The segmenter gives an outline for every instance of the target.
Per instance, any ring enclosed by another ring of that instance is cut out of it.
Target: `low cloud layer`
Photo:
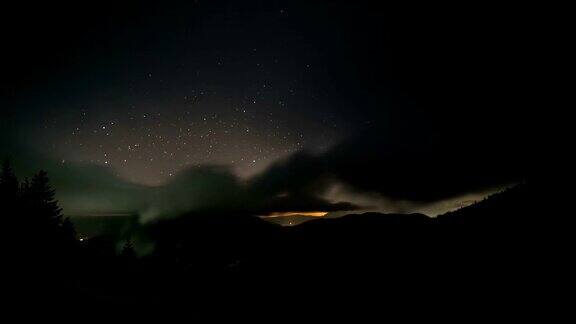
[[[489,137],[461,136],[436,132],[404,131],[390,127],[384,130],[369,129],[321,154],[299,152],[275,163],[263,172],[249,179],[241,179],[227,166],[207,165],[191,168],[174,176],[171,181],[162,186],[150,187],[126,182],[113,174],[110,168],[76,164],[46,159],[31,159],[21,155],[16,157],[16,164],[23,159],[29,163],[20,164],[28,175],[33,168],[47,168],[66,213],[76,215],[118,212],[137,213],[143,222],[190,213],[235,213],[265,215],[282,212],[329,212],[332,216],[359,210],[382,210],[411,212],[418,210],[448,209],[482,193],[513,183],[526,180],[528,169],[523,162],[527,157],[525,148],[509,139],[499,141],[497,134]],[[340,194],[335,194],[335,188],[341,188]]]
[[[259,215],[266,215],[278,212],[296,211],[301,212],[328,211],[350,211],[359,209],[359,206],[346,202],[333,202],[322,197],[322,190],[314,191],[310,188],[305,189],[295,187],[294,179],[290,181],[282,181],[283,185],[264,184],[260,181],[275,181],[272,174],[265,173],[254,179],[243,180],[233,174],[229,168],[221,166],[203,166],[189,169],[177,175],[174,180],[163,186],[150,189],[148,193],[149,197],[149,204],[142,212],[142,220],[149,221],[161,217],[174,217],[180,214],[193,212],[202,213],[235,213]]]

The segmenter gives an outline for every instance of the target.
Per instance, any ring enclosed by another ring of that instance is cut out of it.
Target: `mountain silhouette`
[[[151,252],[140,256],[135,252],[134,237],[129,237],[120,244],[115,243],[110,235],[90,238],[82,242],[72,264],[68,261],[63,265],[70,268],[70,278],[65,290],[51,290],[54,296],[65,295],[56,300],[81,308],[91,304],[106,309],[140,306],[158,308],[194,305],[195,309],[246,307],[272,308],[309,301],[320,307],[397,307],[445,307],[448,302],[451,308],[460,311],[476,309],[487,297],[491,304],[509,310],[516,310],[509,300],[525,307],[541,301],[541,296],[551,293],[550,285],[562,283],[561,260],[565,259],[566,247],[559,238],[563,225],[555,218],[539,213],[548,202],[538,198],[545,197],[530,184],[520,184],[461,209],[432,218],[422,214],[388,214],[374,213],[352,214],[337,218],[316,218],[294,226],[282,226],[248,214],[233,214],[195,213],[142,225],[136,238],[146,237],[152,244]]]

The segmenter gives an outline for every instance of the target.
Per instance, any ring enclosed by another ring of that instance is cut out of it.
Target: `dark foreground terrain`
[[[245,215],[192,215],[151,225],[143,229],[155,244],[154,252],[144,257],[137,258],[129,246],[118,256],[114,251],[114,244],[101,237],[82,242],[48,243],[22,237],[11,248],[9,287],[13,289],[11,301],[27,307],[52,304],[92,312],[119,310],[141,313],[142,309],[177,308],[192,312],[215,308],[221,316],[232,309],[263,309],[292,313],[308,309],[332,313],[359,308],[383,314],[389,310],[407,309],[409,315],[432,311],[464,312],[473,317],[497,310],[512,314],[542,310],[546,306],[562,307],[555,298],[568,284],[565,280],[567,259],[571,259],[567,242],[565,221],[546,211],[542,192],[536,191],[532,185],[522,184],[463,209],[433,219],[421,214],[395,215],[368,213],[333,219],[317,219],[292,227],[283,227]]]

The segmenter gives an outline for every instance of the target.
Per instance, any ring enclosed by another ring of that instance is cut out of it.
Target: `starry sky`
[[[527,68],[537,54],[533,49],[540,35],[527,27],[523,8],[500,6],[496,8],[436,4],[416,7],[365,1],[197,1],[177,2],[126,1],[121,4],[90,1],[81,4],[49,3],[32,9],[20,4],[7,5],[11,16],[3,22],[5,53],[2,62],[2,154],[11,157],[22,170],[49,168],[66,205],[78,210],[91,199],[65,196],[67,192],[86,191],[86,196],[116,195],[92,203],[108,210],[137,209],[131,200],[143,201],[141,191],[175,184],[182,189],[182,174],[225,174],[245,186],[238,190],[269,203],[248,209],[269,213],[285,211],[321,212],[356,209],[371,206],[396,206],[402,210],[413,211],[411,202],[443,204],[447,199],[492,190],[528,177],[521,160],[529,155],[528,108],[539,103],[538,92],[533,90],[533,80],[539,73],[534,67]],[[285,205],[296,197],[315,203]],[[281,207],[270,199],[286,198]],[[138,190],[138,199],[125,191]],[[267,190],[277,196],[262,196]]]
[[[316,39],[305,34],[305,27],[297,31],[286,8],[273,6],[257,10],[251,6],[228,4],[217,6],[195,3],[182,7],[157,8],[161,11],[149,16],[121,17],[109,23],[110,32],[96,31],[93,40],[80,40],[79,48],[71,48],[69,56],[61,58],[61,66],[53,67],[73,75],[60,76],[47,92],[33,101],[34,109],[38,111],[29,142],[42,137],[40,144],[48,154],[67,162],[86,162],[113,167],[121,177],[131,181],[153,185],[161,183],[187,166],[209,163],[231,164],[243,175],[249,175],[261,170],[273,161],[302,149],[324,150],[336,141],[350,126],[330,109],[333,99],[327,100],[329,90],[321,86],[327,67],[321,61],[322,49],[316,43]],[[263,30],[262,26],[269,26],[270,30]]]

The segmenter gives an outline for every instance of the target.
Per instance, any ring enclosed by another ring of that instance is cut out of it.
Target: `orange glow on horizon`
[[[265,216],[266,217],[279,217],[298,216],[321,217],[322,217],[328,214],[328,212],[324,212],[318,211],[316,212],[275,212]]]

